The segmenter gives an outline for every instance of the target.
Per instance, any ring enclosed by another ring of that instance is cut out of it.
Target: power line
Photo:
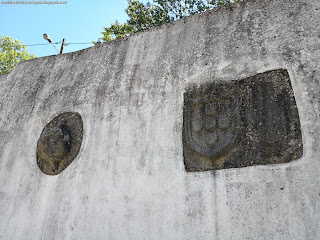
[[[85,43],[66,43],[65,46],[69,45],[82,44],[94,44],[91,42],[87,42]],[[47,43],[45,44],[34,44],[26,45],[24,45],[29,47],[30,46],[37,46],[44,45],[48,45],[51,43]],[[62,42],[63,41],[60,41],[58,42],[52,44],[58,44]]]
[[[85,43],[67,43],[64,45],[68,45],[81,44],[94,44],[91,42],[87,42]]]
[[[31,46],[44,45],[48,45],[51,43],[48,43],[44,44],[38,44],[24,45],[25,46]],[[61,43],[61,41],[54,43],[55,44]]]

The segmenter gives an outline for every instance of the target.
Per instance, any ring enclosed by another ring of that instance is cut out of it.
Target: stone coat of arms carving
[[[299,117],[288,73],[285,69],[271,71],[241,80],[225,82],[214,82],[191,88],[187,90],[184,96],[183,135],[184,157],[186,171],[201,171],[263,164],[282,163],[297,159],[302,156],[302,144]]]

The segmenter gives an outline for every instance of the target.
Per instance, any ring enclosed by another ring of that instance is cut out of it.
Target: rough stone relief
[[[82,142],[83,130],[83,124],[81,116],[77,113],[67,112],[58,115],[44,127],[37,144],[37,163],[42,172],[49,175],[56,175],[60,173],[69,166],[74,159],[78,153]]]
[[[262,73],[242,80],[223,82],[219,81],[191,88],[184,94],[184,114],[183,139],[185,167],[187,171],[202,171],[218,169],[245,167],[253,165],[259,165],[290,162],[301,157],[303,150],[299,117],[288,73],[286,70],[280,69]]]

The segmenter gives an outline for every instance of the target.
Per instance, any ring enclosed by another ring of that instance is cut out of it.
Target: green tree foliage
[[[21,61],[27,60],[29,59],[36,58],[36,56],[34,55],[30,55],[28,51],[26,46],[22,44],[19,40],[14,40],[11,38],[7,36],[1,36],[0,39],[0,74],[4,74],[9,72],[12,69]]]
[[[104,26],[104,32],[102,32],[103,36],[101,39],[106,42],[115,39],[124,37],[129,35],[135,32],[135,27],[126,23],[120,24],[116,19],[115,23],[111,23],[110,27],[106,28]]]
[[[129,35],[135,32],[141,31],[170,22],[181,19],[181,18],[203,12],[207,10],[213,9],[215,7],[230,4],[228,3],[238,2],[242,0],[153,0],[152,3],[149,2],[145,4],[137,0],[128,0],[128,6],[125,11],[129,17],[128,23],[119,24],[117,20],[114,25],[113,22],[110,27],[104,29],[102,40],[106,42],[117,38],[121,38]]]
[[[162,24],[167,23],[171,21],[169,14],[168,9],[164,8],[159,5],[150,3],[144,4],[139,1],[135,0],[128,0],[128,7],[126,10],[126,12],[129,17],[128,24],[134,27],[136,33],[137,32],[142,31]]]

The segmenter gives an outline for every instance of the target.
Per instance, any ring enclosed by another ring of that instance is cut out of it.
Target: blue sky
[[[17,39],[26,45],[42,43],[41,44],[49,43],[43,37],[43,33],[48,33],[54,43],[60,41],[66,37],[66,43],[83,43],[95,41],[102,36],[101,32],[104,26],[108,26],[117,19],[121,23],[126,21],[128,18],[125,12],[127,5],[127,0],[98,0],[94,1],[84,0],[66,0],[67,4],[55,5],[11,4],[0,4],[0,36],[8,36],[14,39]],[[58,54],[52,45],[45,45],[43,46],[33,46],[28,47],[28,51],[38,57]],[[75,51],[92,46],[94,44],[87,44],[85,45],[66,45],[64,51],[65,53]],[[61,42],[56,47],[60,50]],[[0,0],[1,2],[10,0]],[[30,2],[32,0],[24,0]]]

